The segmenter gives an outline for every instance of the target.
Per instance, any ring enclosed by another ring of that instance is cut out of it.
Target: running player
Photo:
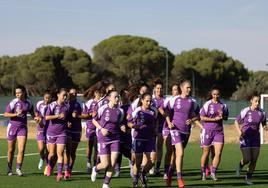
[[[260,102],[260,98],[259,94],[255,93],[250,97],[250,106],[243,109],[240,113],[236,118],[235,122],[235,126],[240,136],[240,147],[242,155],[242,158],[237,169],[237,176],[239,176],[241,171],[244,166],[248,164],[247,175],[246,173],[245,182],[248,186],[253,184],[251,180],[253,173],[255,169],[258,158],[260,151],[260,131],[259,133],[260,124],[267,130],[266,120],[266,116],[264,110],[259,107]]]
[[[36,137],[38,145],[38,149],[40,156],[39,164],[38,165],[38,169],[41,170],[44,161],[45,159],[47,164],[47,158],[48,152],[46,149],[46,133],[47,127],[46,123],[45,116],[48,106],[51,102],[51,98],[52,98],[50,90],[46,90],[44,93],[43,100],[37,102],[35,110],[35,119],[38,119],[38,122],[41,122],[37,124],[37,132]]]
[[[157,159],[155,172],[153,173],[156,175],[160,175],[160,168],[163,152],[163,138],[162,134],[163,126],[165,122],[165,119],[164,114],[165,116],[164,107],[163,86],[163,84],[161,80],[160,79],[156,79],[154,82],[154,86],[153,90],[154,92],[153,99],[153,103],[158,110],[158,114],[156,123],[157,129],[156,146]]]
[[[98,154],[100,157],[100,161],[92,170],[91,178],[92,182],[95,182],[97,174],[100,170],[105,169],[106,173],[103,183],[103,188],[108,188],[110,183],[116,162],[119,154],[120,148],[120,129],[121,123],[123,116],[123,110],[118,107],[119,100],[119,96],[117,91],[112,90],[107,93],[107,99],[109,100],[108,104],[103,105],[102,107],[98,109],[98,113],[97,114],[96,119],[93,119],[93,124],[97,127],[98,150]]]
[[[86,126],[85,135],[88,140],[88,146],[86,151],[87,159],[87,172],[89,173],[91,169],[91,159],[93,151],[93,146],[94,148],[94,155],[93,166],[96,166],[97,160],[97,145],[96,128],[93,124],[92,121],[95,116],[96,116],[98,108],[98,102],[100,98],[100,91],[97,86],[98,85],[93,85],[89,90],[84,96],[90,99],[84,104],[83,113],[85,116],[87,113],[88,117],[86,122]]]
[[[31,113],[32,117],[34,117],[34,112],[32,104],[30,100],[28,99],[26,89],[24,86],[17,86],[15,90],[15,92],[16,98],[11,101],[7,106],[4,115],[4,117],[10,118],[10,120],[7,129],[8,152],[7,153],[8,156],[7,161],[7,175],[9,176],[13,175],[12,170],[12,164],[14,156],[16,141],[18,141],[18,150],[16,168],[16,174],[19,176],[23,176],[21,169],[24,157],[25,148],[27,139],[27,135],[28,131],[27,126],[27,113]],[[36,123],[40,123],[40,119],[36,119]]]
[[[58,165],[56,181],[58,182],[62,179],[62,175],[63,161],[64,150],[66,143],[67,136],[66,133],[67,125],[68,123],[67,118],[69,111],[69,107],[67,103],[66,104],[67,94],[67,90],[65,89],[60,89],[57,93],[57,100],[49,104],[46,114],[45,119],[50,122],[49,123],[47,131],[47,141],[49,152],[48,159],[47,176],[50,176],[52,172],[53,166],[52,161],[54,156],[57,155],[57,167]]]
[[[104,105],[109,103],[108,95],[109,91],[116,90],[116,88],[114,84],[110,82],[107,82],[103,81],[102,84],[100,91],[101,89],[101,97],[99,101],[98,102],[98,108],[99,108]]]
[[[201,145],[203,153],[201,159],[201,179],[206,181],[206,168],[207,160],[209,156],[211,146],[213,145],[215,155],[212,161],[211,174],[211,178],[217,182],[216,171],[220,163],[222,151],[223,149],[224,143],[223,120],[227,120],[229,114],[228,110],[227,105],[220,100],[220,89],[217,87],[212,87],[209,93],[209,99],[203,106],[200,111],[200,117],[203,127],[200,138],[201,138]]]
[[[70,179],[72,174],[72,170],[75,162],[76,156],[76,151],[81,139],[82,131],[81,119],[85,117],[82,114],[82,103],[78,100],[77,99],[77,90],[73,88],[71,89],[70,89],[68,94],[69,98],[68,104],[69,108],[69,113],[67,118],[69,122],[67,129],[67,136],[66,149],[64,159],[64,167],[65,171],[64,178],[66,180]]]
[[[128,114],[132,115],[131,114],[137,107],[140,100],[141,95],[148,92],[149,91],[149,87],[146,83],[142,83],[139,88],[139,92],[137,98],[132,101],[134,102],[132,102],[130,107],[128,111]]]
[[[163,127],[162,136],[163,134],[164,145],[166,146],[166,150],[164,162],[164,176],[163,178],[166,182],[167,186],[171,186],[172,180],[173,171],[175,163],[175,149],[173,145],[171,143],[171,137],[170,130],[166,121],[165,122]],[[173,109],[170,108],[170,100],[175,97],[179,94],[179,88],[178,84],[173,84],[172,89],[172,96],[165,98],[164,105],[165,111],[170,111],[170,117],[172,120],[173,114]]]
[[[129,106],[130,108],[130,103],[129,94],[127,90],[123,89],[124,90],[121,90],[120,94],[122,105],[119,107],[124,111],[124,115],[123,120],[121,124],[126,126],[123,126],[121,131],[120,132],[120,151],[117,162],[115,168],[115,172],[114,177],[118,177],[120,174],[122,159],[123,155],[128,159],[131,161],[131,149],[132,143],[131,134],[131,130],[127,125],[127,113]]]
[[[166,117],[168,125],[171,130],[170,132],[171,134],[172,145],[175,145],[176,161],[176,165],[177,177],[178,187],[184,187],[184,182],[182,176],[183,159],[184,155],[184,149],[185,149],[189,139],[191,128],[191,124],[198,119],[198,115],[199,109],[195,99],[194,99],[190,97],[191,87],[191,82],[188,80],[182,80],[180,83],[180,88],[181,92],[179,96],[173,98],[170,102],[170,108],[174,110],[174,114],[171,122],[169,115]]]
[[[132,128],[132,138],[133,136],[132,145],[132,149],[134,153],[135,157],[133,169],[133,187],[138,187],[138,181],[139,177],[141,178],[142,186],[147,188],[147,180],[146,175],[155,163],[156,157],[156,127],[157,109],[151,106],[152,96],[148,93],[144,93],[141,97],[139,106],[134,111],[130,119],[129,127]],[[142,163],[144,162],[143,157],[147,158],[146,159],[146,164]],[[141,176],[139,173],[141,170]]]

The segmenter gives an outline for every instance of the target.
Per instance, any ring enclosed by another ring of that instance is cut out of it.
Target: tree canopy
[[[246,81],[242,82],[240,86],[238,86],[237,91],[233,93],[232,99],[246,99],[254,93],[252,92],[256,92],[260,94],[267,93],[268,93],[268,71],[256,71],[258,72],[251,73],[248,81]]]
[[[70,47],[42,46],[44,47],[37,48],[33,53],[25,55],[13,57],[9,57],[5,56],[0,59],[0,74],[1,78],[0,83],[1,92],[4,94],[10,93],[15,84],[20,84],[26,86],[28,90],[31,95],[40,95],[46,89],[50,88],[71,87],[75,87],[82,90],[90,86],[95,75],[91,70],[91,59],[89,55],[82,50],[78,50],[74,48]]]
[[[151,85],[154,78],[160,78],[165,85],[166,71],[166,66],[168,62],[169,85],[176,82],[181,78],[192,80],[194,93],[196,97],[206,98],[209,89],[214,85],[221,87],[222,96],[225,98],[233,97],[241,100],[253,90],[263,93],[267,93],[268,76],[267,71],[249,72],[240,61],[232,58],[222,51],[216,49],[212,50],[201,48],[197,48],[187,51],[183,51],[175,56],[165,47],[160,46],[158,42],[150,38],[137,36],[125,35],[116,35],[102,41],[93,47],[93,61],[87,52],[68,46],[63,47],[53,46],[43,46],[36,49],[33,53],[10,57],[11,56],[4,56],[0,57],[0,94],[5,95],[10,95],[17,83],[26,86],[30,95],[41,95],[46,88],[58,88],[63,87],[67,88],[74,87],[78,89],[82,92],[98,81],[105,79],[112,81],[116,84],[118,89],[131,85],[133,83],[145,82]]]
[[[200,97],[205,97],[210,89],[213,85],[217,85],[221,87],[223,97],[230,97],[236,89],[240,82],[248,79],[248,72],[242,63],[237,60],[235,60],[231,57],[227,56],[224,52],[217,50],[211,50],[205,49],[198,48],[188,51],[184,51],[180,54],[175,57],[174,67],[172,71],[172,75],[175,80],[181,77],[185,77],[195,82],[196,95]]]
[[[143,37],[124,35],[120,35],[118,36],[114,36],[102,41],[93,48],[94,56],[93,61],[102,71],[106,71],[107,74],[114,75],[116,78],[126,82],[135,82],[141,80],[145,82],[151,81],[153,78],[157,77],[164,78],[166,63],[166,53],[168,57],[169,71],[173,68],[172,67],[174,56],[172,53],[165,48],[159,46],[158,42],[152,39]]]

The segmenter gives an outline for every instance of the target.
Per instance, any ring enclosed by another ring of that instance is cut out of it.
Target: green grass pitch
[[[25,177],[18,177],[14,175],[9,178],[6,174],[6,157],[7,145],[6,140],[0,140],[0,188],[12,188],[16,187],[20,188],[39,187],[45,188],[60,187],[71,187],[75,188],[82,187],[80,188],[91,187],[101,187],[102,181],[103,173],[99,174],[96,182],[92,183],[89,178],[89,176],[85,171],[86,160],[85,157],[85,152],[86,142],[80,142],[76,164],[75,164],[73,176],[71,181],[63,181],[57,184],[55,180],[55,175],[48,177],[43,176],[43,170],[39,171],[37,168],[39,157],[37,154],[37,146],[35,140],[28,140],[26,148],[26,154],[32,154],[25,157],[25,160],[22,169],[25,174]],[[186,149],[184,164],[184,173],[185,187],[245,187],[244,180],[245,171],[242,172],[242,176],[238,178],[234,176],[234,170],[236,167],[241,156],[238,144],[226,144],[223,151],[222,160],[217,175],[219,181],[215,182],[209,179],[206,181],[200,181],[200,160],[201,150],[198,143],[190,143]],[[254,187],[263,188],[268,187],[268,165],[267,161],[268,151],[268,145],[263,145],[261,149],[261,153],[257,164],[256,171],[253,177]],[[123,168],[119,178],[113,178],[109,187],[120,188],[132,187],[132,180],[130,177],[128,168]],[[162,177],[149,177],[149,181],[148,186],[157,188],[166,187]],[[174,175],[173,182],[173,187],[178,187]],[[123,166],[127,166],[129,161],[123,160]],[[15,170],[15,160],[13,163],[13,173]]]

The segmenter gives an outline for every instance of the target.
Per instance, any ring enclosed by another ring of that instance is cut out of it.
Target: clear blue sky
[[[200,1],[192,0],[107,0],[74,0],[0,0],[0,55],[16,55],[33,52],[38,47],[45,45],[72,46],[86,51],[92,55],[92,47],[102,40],[114,35],[123,34],[138,35],[152,38],[158,41],[161,45],[166,47],[175,54],[177,54],[184,50],[189,50],[196,47],[222,50],[232,57],[241,61],[250,70],[268,70],[268,20],[268,1],[262,0],[223,0],[225,1],[205,0]]]

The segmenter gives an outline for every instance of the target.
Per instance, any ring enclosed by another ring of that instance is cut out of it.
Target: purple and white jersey
[[[171,109],[170,104],[171,99],[177,96],[169,96],[164,99],[163,107],[164,109],[168,109],[170,111],[169,115],[171,122],[173,117],[174,112],[174,111],[175,110]],[[169,129],[167,122],[165,120],[163,129]]]
[[[91,99],[89,100],[84,104],[83,109],[83,114],[87,114],[95,112],[97,112],[98,108],[98,101],[94,100],[95,99]],[[88,119],[86,122],[87,128],[95,130],[97,128],[93,125],[92,120],[92,118]]]
[[[99,109],[98,110],[97,115],[95,118],[99,123],[101,127],[107,129],[109,133],[107,136],[103,136],[101,132],[99,132],[98,137],[98,141],[103,143],[104,142],[109,142],[117,140],[119,141],[120,137],[120,124],[122,121],[124,116],[123,112],[124,113],[122,109],[118,107],[110,108],[107,103],[106,105],[104,105]]]
[[[107,96],[105,96],[101,98],[98,102],[98,110],[100,108],[104,105],[108,104],[109,102],[109,98],[108,100]]]
[[[17,117],[11,117],[9,123],[14,126],[27,126],[27,113],[31,111],[32,109],[32,104],[30,100],[28,99],[27,99],[23,101],[16,98],[15,97],[6,107],[6,108],[5,112],[10,113],[17,113],[18,111],[22,111],[22,112],[21,116]]]
[[[72,113],[75,112],[79,115],[83,114],[82,113],[82,103],[80,101],[74,100],[73,101],[69,101],[69,110],[68,121],[72,124],[71,128],[67,128],[67,130],[73,133],[81,133],[82,129],[81,123],[81,119],[79,118],[74,118],[72,117]]]
[[[236,118],[236,120],[239,124],[243,124],[242,125],[241,131],[244,133],[253,134],[257,132],[259,132],[259,128],[260,124],[265,125],[266,125],[266,115],[263,109],[259,108],[258,108],[255,110],[251,110],[250,107],[246,107],[248,108],[244,108]]]
[[[39,101],[38,101],[36,105],[35,112],[37,115],[38,113],[38,116],[42,118],[42,121],[43,125],[46,125],[46,121],[44,117],[45,117],[48,106],[49,105],[44,103],[46,102],[43,100]],[[39,131],[43,131],[44,129],[45,128],[41,128],[40,125],[41,124],[38,124],[37,129]]]
[[[132,113],[132,117],[128,120],[130,121],[135,125],[141,126],[144,128],[140,129],[133,129],[132,131],[132,135],[133,139],[140,140],[148,140],[156,137],[156,121],[157,115],[158,113],[156,108],[152,107],[150,109],[144,110],[140,107],[139,107],[135,109],[136,110]]]
[[[140,102],[140,97],[139,97],[135,99],[131,104],[128,109],[127,113],[130,115],[133,113],[138,106],[139,100]]]
[[[66,103],[64,103],[60,105],[55,101],[51,103],[50,103],[46,112],[46,116],[53,115],[57,115],[62,113],[66,116],[64,118],[58,119],[60,118],[54,119],[49,121],[49,125],[47,130],[47,134],[50,136],[66,135],[66,131],[69,111],[69,105]]]
[[[212,100],[208,100],[203,106],[200,111],[200,116],[202,116],[210,118],[214,118],[221,115],[225,117],[228,117],[229,113],[227,105],[220,101],[217,103],[213,103]],[[223,130],[223,120],[221,120],[216,122],[202,121],[202,122],[204,129],[209,130]]]
[[[152,99],[152,105],[158,109],[161,108],[164,110],[164,100],[166,100],[162,97],[156,98],[156,97]],[[161,113],[158,113],[157,120],[159,124],[158,126],[163,127],[163,125],[165,121],[165,119]]]
[[[140,97],[139,97],[135,99],[131,104],[127,112],[127,113],[131,115],[135,110],[138,106],[141,99]],[[156,107],[156,103],[155,100],[152,100],[151,105],[152,107]]]
[[[186,124],[186,122],[187,120],[197,116],[199,111],[199,108],[197,104],[196,100],[190,97],[183,98],[180,96],[176,96],[170,100],[170,108],[174,110],[174,114],[172,119],[172,123],[173,123],[176,129],[183,133],[188,134],[190,133],[191,126]]]

